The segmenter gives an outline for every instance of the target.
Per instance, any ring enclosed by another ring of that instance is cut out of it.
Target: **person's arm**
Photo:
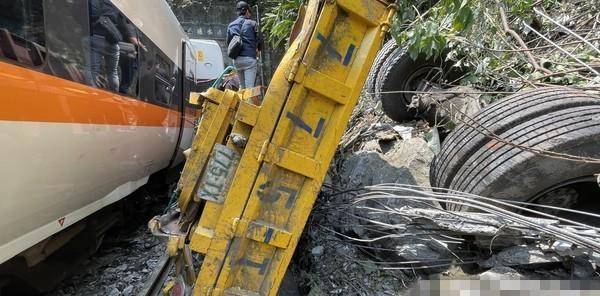
[[[231,25],[229,25],[227,29],[227,38],[226,43],[228,46],[231,41],[233,37],[231,33]]]
[[[123,36],[123,38],[125,42],[129,42],[132,37],[136,37],[136,34],[135,29],[133,26],[126,17],[122,14],[113,6],[113,13],[116,17],[117,21],[116,25]]]
[[[121,14],[120,23],[121,31],[123,32],[124,36],[125,42],[128,42],[136,46],[140,50],[147,51],[147,48],[142,44],[137,35],[137,32],[135,26],[127,19],[123,16]]]
[[[140,49],[144,51],[148,51],[144,44],[140,41],[135,28],[134,25],[127,21],[126,28],[127,26],[128,36],[128,41],[132,44],[136,46]]]

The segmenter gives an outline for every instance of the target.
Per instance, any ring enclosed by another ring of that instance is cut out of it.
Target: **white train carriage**
[[[83,219],[127,196],[145,184],[153,174],[181,163],[184,159],[182,152],[190,146],[198,112],[185,104],[189,93],[194,90],[197,78],[195,52],[165,0],[0,0],[0,263],[23,259],[29,267],[37,264],[57,248],[53,239]],[[120,40],[114,40],[116,32],[108,32],[115,27],[121,35]],[[113,26],[105,23],[112,18]],[[63,237],[58,244],[69,240]]]

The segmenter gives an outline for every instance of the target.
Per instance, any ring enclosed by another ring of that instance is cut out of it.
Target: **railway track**
[[[139,294],[139,296],[155,296],[162,295],[163,286],[166,280],[174,266],[175,260],[167,255],[166,254],[159,260],[158,267],[149,279],[146,284],[143,290]]]

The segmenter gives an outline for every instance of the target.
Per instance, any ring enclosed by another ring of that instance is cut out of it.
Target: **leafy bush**
[[[262,30],[265,35],[267,41],[275,48],[285,45],[288,40],[295,21],[298,15],[299,7],[305,2],[302,0],[283,0],[281,1],[266,1],[262,5],[266,6],[268,10],[262,18]]]
[[[513,91],[527,86],[532,87],[551,84],[578,85],[593,88],[600,83],[600,78],[596,69],[600,67],[600,30],[596,29],[600,24],[597,18],[600,13],[600,0],[408,0],[397,1],[399,10],[391,33],[399,44],[406,47],[413,58],[420,56],[430,57],[441,56],[453,60],[457,67],[461,67],[466,74],[460,82],[484,89]],[[263,19],[263,30],[268,41],[277,48],[286,43],[302,0],[267,1],[269,8]],[[569,28],[570,32],[559,27],[554,22]]]

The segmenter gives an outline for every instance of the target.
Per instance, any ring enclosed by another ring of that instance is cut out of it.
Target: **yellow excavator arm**
[[[167,284],[165,291],[173,295],[193,291],[193,295],[276,295],[294,252],[354,107],[358,100],[369,70],[388,30],[397,7],[390,0],[310,0],[305,9],[303,24],[274,75],[261,103],[250,90],[238,92],[211,89],[202,94],[194,94],[190,101],[202,105],[203,115],[178,188],[179,197],[177,207],[169,214],[151,221],[152,232],[169,238],[168,253],[175,266],[175,281]],[[203,254],[200,268],[194,266],[194,253]]]

